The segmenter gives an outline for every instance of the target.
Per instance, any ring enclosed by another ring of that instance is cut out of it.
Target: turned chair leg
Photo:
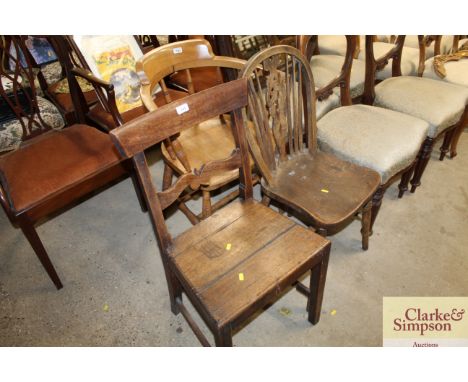
[[[371,217],[369,232],[369,235],[372,235],[373,231],[373,227],[381,206],[383,197],[385,192],[385,188],[381,185],[376,191],[373,196],[372,200]]]
[[[172,182],[173,174],[173,169],[167,164],[164,165],[163,180],[162,189],[163,191],[167,189],[171,186]]]
[[[414,163],[407,171],[402,174],[400,182],[398,186],[399,190],[398,198],[401,198],[408,189],[409,182],[413,173],[415,168],[415,164]]]
[[[422,176],[430,158],[434,143],[434,139],[432,138],[426,137],[425,141],[424,141],[417,160],[413,177],[411,180],[411,193],[414,193],[417,187],[421,186],[421,180]]]
[[[449,150],[452,139],[456,130],[456,128],[453,128],[445,133],[443,143],[441,147],[440,148],[440,153],[439,160],[442,161]]]
[[[31,246],[35,252],[39,260],[58,290],[63,287],[62,283],[47,253],[36,231],[32,222],[27,218],[23,217],[19,223],[21,229],[23,233],[29,242]]]
[[[466,107],[463,118],[461,120],[460,125],[455,128],[454,132],[450,146],[450,158],[454,158],[457,154],[457,148],[458,142],[465,128],[468,127],[468,107]]]
[[[214,332],[215,341],[215,345],[218,347],[231,347],[233,346],[232,339],[232,332],[230,327],[228,326],[224,326],[226,327],[220,328],[215,334]]]
[[[362,240],[362,248],[363,250],[367,250],[368,248],[370,232],[371,225],[372,211],[372,201],[369,201],[364,207],[362,211],[362,217],[361,222],[362,226],[361,230]]]
[[[205,219],[212,215],[211,196],[210,191],[203,190],[202,193],[202,218]]]
[[[308,300],[307,305],[308,317],[308,321],[314,325],[318,323],[320,319],[325,284],[328,265],[330,248],[328,247],[323,254],[321,262],[311,269],[310,284]]]

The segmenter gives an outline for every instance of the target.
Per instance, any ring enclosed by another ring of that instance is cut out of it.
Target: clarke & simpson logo
[[[465,314],[468,309],[468,298],[458,297],[384,297],[383,302],[383,346],[392,346],[434,347],[443,346],[468,346],[468,319]]]

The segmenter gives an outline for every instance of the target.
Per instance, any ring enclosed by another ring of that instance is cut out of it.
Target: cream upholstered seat
[[[428,138],[433,138],[449,127],[458,122],[464,111],[465,107],[468,103],[468,89],[460,86],[426,78],[407,76],[391,77],[375,86],[375,96],[374,105],[397,111],[423,119],[429,123],[430,127],[428,133]]]
[[[321,101],[317,99],[316,104],[316,119],[318,120],[320,119],[330,111],[340,106],[340,100],[338,95],[334,93],[325,99]]]
[[[430,125],[421,119],[385,109],[366,105],[353,105],[338,108],[330,112],[318,122],[318,142],[321,150],[335,155],[344,160],[373,169],[380,174],[382,184],[386,183],[391,177],[407,167],[414,161],[427,134]]]
[[[347,44],[346,39],[344,35],[319,35],[318,38],[319,49],[321,55],[334,55],[345,56],[346,54]],[[363,39],[361,39],[360,44],[361,49],[364,49]]]
[[[451,52],[452,46],[453,36],[445,35],[441,37],[440,54],[447,54]],[[419,49],[419,43],[417,35],[407,35],[405,39],[404,46],[409,47],[415,48]],[[435,44],[433,43],[430,45],[425,47],[425,58],[428,59],[434,56],[434,50]]]
[[[434,60],[434,56],[426,61],[425,66],[423,77],[425,77],[437,80],[443,81],[468,87],[468,58],[465,59],[463,58],[458,61],[452,61],[444,63],[444,65],[446,72],[446,76],[442,78],[435,72],[433,64]]]
[[[321,54],[319,55],[312,56],[310,61],[315,85],[319,88],[323,87],[332,81],[341,71],[344,60],[344,56],[336,55]],[[363,61],[354,59],[351,70],[350,89],[351,98],[355,98],[363,94],[364,89],[365,77],[365,62]],[[340,90],[336,86],[333,90],[339,97]]]

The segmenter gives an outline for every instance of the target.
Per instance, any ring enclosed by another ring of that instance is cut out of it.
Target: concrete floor
[[[56,291],[21,232],[10,225],[4,213],[0,212],[0,346],[200,346],[198,341],[182,317],[171,315],[160,257],[148,215],[141,212],[131,182],[127,179],[41,225],[38,231],[65,285],[62,290]],[[332,247],[321,322],[313,328],[306,320],[305,298],[292,289],[268,309],[262,312],[233,337],[236,346],[380,346],[382,342],[382,296],[468,296],[468,132],[460,139],[459,156],[454,160],[438,161],[435,152],[423,177],[423,186],[416,192],[398,200],[396,183],[387,191],[368,251],[364,253],[360,247],[360,224],[356,221],[331,239]],[[168,220],[170,231],[176,234],[188,228],[190,224],[180,212],[175,212]],[[161,182],[161,160],[155,151],[150,158],[157,183]],[[200,199],[192,204],[200,209]]]

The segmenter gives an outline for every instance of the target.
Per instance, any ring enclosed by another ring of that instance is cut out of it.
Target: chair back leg
[[[318,323],[320,319],[325,284],[328,265],[330,249],[330,246],[327,246],[324,250],[321,262],[311,269],[310,283],[308,299],[307,305],[308,317],[308,321],[314,325]]]

